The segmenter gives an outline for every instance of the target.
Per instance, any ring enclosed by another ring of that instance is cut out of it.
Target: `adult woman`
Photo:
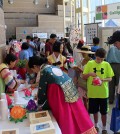
[[[88,101],[87,96],[87,84],[86,79],[85,81],[82,77],[82,73],[83,71],[82,71],[80,75],[80,77],[78,77],[78,89],[80,93],[80,96],[83,100],[84,104],[87,110],[87,108],[88,104],[87,106]],[[82,53],[83,59],[81,62],[81,69],[83,70],[84,68],[88,61],[92,60],[93,55],[94,57],[94,52],[91,51],[91,47],[87,45],[83,46],[82,46],[80,51],[79,52],[81,55]]]
[[[22,48],[21,46],[22,49],[19,54],[19,58],[22,60],[29,60],[29,54],[28,50],[29,46],[27,42],[23,42],[25,43],[22,43]]]
[[[20,81],[19,79],[19,81],[14,78],[10,72],[10,70],[9,69],[14,67],[16,63],[17,57],[15,55],[11,54],[7,54],[6,59],[5,57],[5,62],[1,64],[0,65],[0,96],[1,94],[1,93],[5,92],[5,86],[11,91],[12,89],[12,91],[16,90],[17,87],[19,82],[22,83],[25,81]]]
[[[63,46],[62,42],[60,42],[56,41],[53,45],[53,54],[51,54],[51,55],[47,57],[48,61],[49,64],[58,66],[59,67],[64,71],[66,71],[67,68],[66,59],[67,58],[62,55],[63,50]]]
[[[81,63],[83,59],[83,57],[81,53],[77,53],[80,52],[78,51],[82,49],[80,48],[84,45],[84,41],[83,40],[79,40],[78,44],[76,45],[78,46],[73,49],[73,57],[76,62],[77,66],[81,67]]]
[[[28,64],[31,69],[36,73],[40,71],[40,78],[38,94],[38,104],[43,110],[48,109],[49,106],[51,110],[59,125],[62,132],[62,134],[89,134],[96,134],[96,131],[93,125],[87,112],[84,107],[82,102],[79,98],[79,96],[78,92],[73,83],[72,79],[65,73],[61,71],[61,69],[55,66],[45,64],[47,63],[47,59],[43,58],[40,58],[36,56],[30,58]]]

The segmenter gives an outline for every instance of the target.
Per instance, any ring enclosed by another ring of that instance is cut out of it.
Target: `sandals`
[[[99,132],[99,128],[97,127],[95,127],[96,131]]]

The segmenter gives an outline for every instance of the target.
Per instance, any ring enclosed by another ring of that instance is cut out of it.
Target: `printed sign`
[[[87,24],[85,25],[85,29],[86,43],[88,44],[92,44],[93,42],[93,38],[98,36],[98,24],[96,23],[91,24],[93,23],[89,24]]]
[[[113,4],[105,5],[101,6],[97,6],[96,9],[96,20],[100,20],[111,19],[119,19],[120,17],[120,3],[115,3]]]
[[[33,37],[37,37],[42,39],[46,39],[47,37],[47,33],[33,33]]]
[[[48,123],[44,124],[36,125],[35,130],[39,131],[37,130],[43,130],[49,128],[50,128],[50,124]]]

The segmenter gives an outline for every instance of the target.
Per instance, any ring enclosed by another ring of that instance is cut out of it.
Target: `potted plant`
[[[18,74],[23,78],[21,79],[25,79],[26,70],[26,66],[27,60],[19,60],[17,64],[18,70]]]

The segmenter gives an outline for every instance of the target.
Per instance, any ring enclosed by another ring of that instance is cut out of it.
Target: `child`
[[[99,48],[96,52],[95,55],[96,59],[94,60],[89,61],[86,65],[83,72],[83,78],[87,80],[87,91],[88,89],[87,95],[89,99],[89,108],[88,110],[90,114],[94,114],[94,119],[96,130],[99,131],[98,124],[98,114],[99,110],[100,110],[102,122],[103,127],[102,130],[102,134],[107,134],[106,123],[107,119],[108,105],[108,99],[109,95],[108,88],[108,82],[112,80],[112,78],[114,75],[113,71],[109,63],[105,61],[104,61],[106,53],[106,52],[103,48]],[[93,78],[95,77],[98,76],[101,80],[102,82],[100,86],[96,86],[92,84]]]

